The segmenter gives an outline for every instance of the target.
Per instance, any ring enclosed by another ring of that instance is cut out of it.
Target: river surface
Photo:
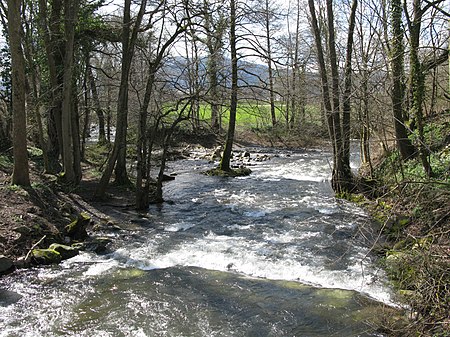
[[[206,176],[199,173],[212,166],[204,160],[185,160],[169,163],[168,172],[177,172],[176,180],[166,183],[164,190],[165,204],[151,207],[147,215],[130,212],[128,227],[114,234],[114,251],[102,256],[86,252],[59,265],[18,271],[0,279],[0,336],[310,336],[382,336],[375,332],[370,320],[379,314],[385,304],[392,304],[390,290],[385,284],[385,277],[370,253],[371,220],[365,212],[351,203],[335,199],[330,184],[329,153],[320,151],[268,153],[272,160],[255,163],[249,177],[232,179]],[[262,156],[253,152],[251,157]]]

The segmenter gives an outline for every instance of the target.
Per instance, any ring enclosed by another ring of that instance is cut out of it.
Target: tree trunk
[[[428,158],[428,151],[426,147],[424,135],[423,106],[425,87],[425,76],[422,65],[419,59],[419,45],[421,24],[423,12],[422,12],[420,0],[413,0],[413,8],[414,14],[413,21],[410,26],[410,81],[412,93],[412,111],[416,121],[419,135],[418,139],[419,143],[418,145],[419,153],[423,168],[428,177],[432,177],[432,170]]]
[[[223,37],[225,29],[224,19],[221,13],[217,22],[212,22],[213,19],[209,1],[205,0],[203,4],[203,8],[205,13],[205,29],[207,34],[206,39],[206,46],[208,49],[207,72],[209,83],[209,97],[211,112],[211,127],[214,132],[220,132],[221,126],[221,108],[220,101],[219,78],[219,69],[221,53],[221,49],[223,44]]]
[[[265,0],[265,23],[266,33],[267,55],[268,76],[269,82],[269,86],[270,108],[270,114],[272,122],[272,126],[275,127],[277,122],[275,106],[274,87],[273,69],[272,64],[272,50],[270,28],[270,15],[269,0]]]
[[[90,108],[91,110],[90,101],[90,93],[88,87],[88,69],[86,68],[85,74],[83,82],[84,102],[84,115],[83,126],[81,134],[82,138],[81,139],[81,156],[82,160],[86,159],[85,155],[86,143],[86,139],[91,136],[90,135]],[[86,57],[87,61],[89,57]]]
[[[64,24],[66,41],[65,46],[64,77],[63,84],[62,124],[62,130],[63,150],[62,154],[63,158],[64,180],[70,184],[76,184],[77,180],[75,172],[75,158],[74,137],[73,133],[77,131],[73,129],[73,93],[74,56],[75,22],[77,17],[78,5],[78,0],[65,0],[64,2],[65,26]]]
[[[337,61],[337,55],[335,43],[334,15],[333,12],[333,0],[326,0],[327,10],[328,34],[328,46],[331,75],[332,87],[332,119],[333,125],[332,125],[334,137],[335,157],[333,177],[339,170],[339,166],[344,162],[341,162],[343,141],[342,137],[340,115],[340,104],[339,75]]]
[[[12,184],[24,186],[29,186],[30,184],[27,147],[26,128],[25,93],[26,86],[25,79],[25,64],[21,41],[21,18],[20,14],[21,10],[21,1],[13,0],[8,0],[8,30],[10,42],[12,77],[12,98],[13,120],[13,147],[14,165],[12,177]]]
[[[231,171],[231,162],[232,150],[234,139],[237,108],[238,90],[238,66],[237,59],[236,36],[236,0],[230,0],[230,35],[231,57],[232,74],[231,87],[230,114],[226,141],[222,158],[219,167],[220,170],[225,171]]]
[[[149,205],[149,186],[147,183],[143,184],[144,176],[148,181],[146,162],[147,164],[147,156],[151,154],[146,151],[146,145],[148,137],[147,130],[147,113],[150,101],[152,95],[155,77],[155,71],[150,68],[149,76],[147,80],[145,94],[144,93],[143,103],[140,109],[138,133],[137,146],[136,187],[136,208],[139,210],[146,210]]]
[[[404,96],[404,87],[403,83],[404,77],[404,49],[403,40],[402,17],[402,5],[401,0],[392,0],[391,7],[391,11],[392,21],[391,19],[392,28],[391,59],[392,76],[393,86],[391,100],[392,98],[394,123],[396,140],[398,149],[403,160],[411,159],[415,153],[415,149],[408,137],[408,132],[405,125],[403,108]]]
[[[351,104],[350,100],[352,88],[352,65],[353,43],[353,39],[356,17],[356,11],[358,2],[357,0],[353,0],[351,10],[347,40],[346,51],[345,76],[344,85],[343,108],[342,134],[343,138],[341,155],[342,167],[341,178],[339,179],[340,189],[347,192],[353,190],[353,178],[350,166],[350,146],[351,124]]]
[[[292,62],[291,97],[291,104],[289,121],[288,129],[294,129],[295,127],[297,117],[300,121],[299,114],[299,104],[300,106],[299,97],[299,93],[301,84],[299,80],[300,76],[300,69],[299,65],[300,61],[299,59],[300,37],[300,26],[301,22],[300,15],[300,3],[301,2],[297,1],[296,29],[295,34],[294,54]]]
[[[26,40],[27,40],[24,44],[24,51],[26,63],[26,66],[29,70],[29,77],[27,86],[31,93],[28,105],[32,108],[37,130],[39,147],[41,148],[44,168],[44,172],[50,172],[47,150],[44,135],[44,131],[41,114],[41,98],[39,95],[40,83],[38,79],[40,75],[39,72],[38,65],[34,61],[32,55],[37,54],[35,48],[32,42],[31,34],[34,32],[30,31],[27,34]]]
[[[349,163],[349,151],[345,151],[345,145],[346,133],[350,134],[350,121],[349,117],[350,111],[349,98],[350,94],[348,92],[348,103],[346,115],[343,119],[344,129],[341,129],[340,106],[339,77],[334,29],[334,24],[333,5],[332,0],[327,0],[327,16],[329,57],[332,83],[332,96],[330,97],[328,82],[327,72],[321,39],[321,34],[316,15],[313,0],[308,1],[311,14],[311,22],[315,39],[318,57],[320,74],[322,83],[322,90],[324,107],[327,117],[328,127],[333,146],[333,162],[332,185],[335,192],[339,193],[352,191],[353,187],[353,179]],[[354,26],[356,4],[353,3],[350,24],[348,44],[352,44],[352,37]],[[346,78],[347,92],[351,89],[351,77],[347,73],[351,71],[351,61],[347,60]],[[349,52],[351,58],[352,49],[351,45]]]
[[[53,0],[51,4],[51,10],[50,19],[48,19],[47,10],[47,2],[44,0],[39,0],[39,12],[41,31],[42,31],[47,63],[49,72],[50,88],[50,104],[48,108],[47,128],[48,140],[48,147],[49,173],[58,173],[61,168],[59,163],[59,159],[62,149],[62,129],[61,120],[62,98],[63,76],[62,76],[64,48],[62,43],[63,39],[61,31],[62,4],[62,0]]]
[[[319,70],[321,81],[322,93],[323,109],[326,117],[329,135],[331,140],[334,145],[335,143],[335,135],[333,129],[333,122],[332,107],[330,99],[327,70],[325,60],[321,39],[321,31],[320,31],[316,14],[314,0],[308,0],[309,7],[311,15],[311,23],[315,40],[316,47],[319,66]],[[333,144],[333,152],[335,155],[335,147]]]
[[[106,141],[105,123],[105,119],[103,111],[101,107],[95,79],[92,71],[92,67],[88,63],[88,76],[92,95],[92,99],[94,104],[95,110],[98,120],[98,144],[105,144],[107,140]]]
[[[82,159],[81,154],[81,150],[80,127],[80,121],[78,100],[74,99],[76,100],[72,100],[72,111],[71,120],[72,136],[73,152],[73,156],[75,179],[75,184],[79,184],[82,179],[82,175],[81,162]],[[75,85],[72,93],[72,97],[77,97],[77,89]]]

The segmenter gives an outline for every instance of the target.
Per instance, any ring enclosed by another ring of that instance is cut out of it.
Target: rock
[[[86,229],[89,224],[91,220],[91,218],[85,213],[81,213],[76,220],[72,221],[70,224],[65,227],[67,235],[68,236],[72,239],[75,240],[83,240],[87,238],[88,236]]]
[[[14,264],[12,260],[5,256],[1,255],[0,256],[0,274],[4,273],[11,269],[12,268]]]
[[[70,203],[64,202],[60,207],[60,211],[63,215],[68,216],[75,213],[75,211],[73,207]]]
[[[250,158],[251,157],[250,152],[246,151],[245,151],[242,156],[245,158],[248,158],[246,157]]]
[[[56,243],[54,243],[50,245],[49,249],[57,251],[61,256],[62,261],[63,260],[71,258],[79,254],[79,250],[73,247]]]
[[[220,170],[219,168],[210,169],[210,170],[203,172],[206,175],[210,176],[229,177],[238,177],[247,176],[251,174],[252,173],[251,169],[244,167],[238,167],[238,168],[227,171]]]
[[[33,206],[28,208],[27,209],[27,213],[36,214],[39,212],[38,208]]]
[[[5,307],[11,304],[18,302],[23,296],[16,292],[11,291],[3,289],[0,289],[0,305]]]
[[[14,262],[14,263],[17,268],[27,268],[31,266],[31,260],[28,256],[28,259],[24,256],[20,257]]]
[[[106,228],[105,228],[106,230],[115,232],[120,231],[123,229],[118,225],[112,221],[108,221],[106,224]]]
[[[105,237],[95,237],[90,240],[86,242],[83,243],[82,248],[80,246],[80,249],[94,252],[98,254],[106,253],[108,249],[108,245],[113,241],[109,238]]]
[[[107,247],[112,241],[112,240],[106,237],[98,237],[91,241],[91,248],[94,252],[99,253],[103,253],[107,251]]]
[[[31,230],[29,227],[22,225],[24,226],[19,226],[14,228],[13,230],[18,233],[23,235],[27,235],[30,234]]]
[[[209,157],[210,161],[215,162],[213,161],[220,160],[222,157],[222,147],[220,146],[218,146]]]
[[[163,175],[162,181],[170,181],[175,180],[175,177],[173,176],[168,175],[164,174]]]
[[[61,262],[61,254],[56,251],[52,249],[35,249],[32,251],[32,255],[34,259],[34,260],[37,264],[41,264],[45,265],[54,264]]]

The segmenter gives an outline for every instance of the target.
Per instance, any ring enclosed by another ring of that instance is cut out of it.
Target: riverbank
[[[382,229],[380,235],[387,239],[373,248],[381,258],[381,262],[396,290],[399,301],[408,305],[410,309],[410,319],[402,329],[391,329],[390,333],[395,336],[450,336],[450,201],[450,115],[445,111],[427,118],[424,136],[430,153],[427,159],[431,165],[432,174],[427,175],[423,167],[423,160],[418,156],[403,162],[393,146],[372,161],[372,165],[366,164],[360,171],[369,183],[365,199],[360,199],[375,219],[379,221]]]
[[[387,321],[386,330],[393,336],[450,336],[450,322],[448,314],[450,310],[450,251],[450,189],[444,184],[434,181],[405,181],[394,184],[386,183],[386,179],[379,178],[377,186],[386,191],[383,195],[375,199],[364,199],[354,200],[363,205],[379,223],[381,228],[380,234],[384,239],[374,246],[373,250],[380,256],[380,263],[386,271],[392,285],[396,292],[396,299],[409,307],[409,318],[401,328],[391,326]],[[385,173],[385,178],[389,176]]]

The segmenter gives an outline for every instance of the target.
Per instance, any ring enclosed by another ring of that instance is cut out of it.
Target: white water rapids
[[[0,336],[34,336],[31,327],[38,324],[38,335],[80,335],[193,336],[323,336],[324,327],[340,336],[360,335],[375,336],[379,334],[357,332],[359,327],[346,328],[348,323],[337,321],[327,327],[332,316],[350,318],[349,312],[360,312],[361,298],[370,298],[386,304],[392,304],[391,291],[385,284],[385,277],[370,252],[372,229],[371,219],[363,210],[348,202],[334,198],[330,185],[329,155],[323,151],[284,152],[250,168],[254,171],[249,177],[233,179],[206,176],[199,173],[211,166],[205,160],[186,160],[170,163],[168,171],[177,171],[176,179],[164,185],[164,198],[168,201],[161,206],[152,206],[147,214],[129,214],[133,230],[114,234],[116,242],[114,251],[105,255],[83,253],[54,267],[38,269],[5,277],[0,284],[0,306],[4,303],[0,317]],[[104,307],[105,318],[115,314],[116,324],[86,312],[93,306]],[[242,316],[253,312],[264,321],[238,320]],[[300,318],[300,307],[306,305],[313,316]],[[49,308],[57,310],[58,323],[51,320],[51,315],[45,314]],[[31,312],[32,301],[38,302],[36,312]],[[138,316],[143,309],[151,318]],[[44,282],[46,290],[40,294],[38,289]],[[18,320],[25,322],[24,329],[18,328]],[[289,323],[281,324],[286,316],[291,317]],[[265,308],[277,302],[276,310]],[[363,304],[363,308],[375,306],[369,299],[370,304]],[[344,297],[347,304],[335,304]],[[350,291],[337,294],[333,289]],[[220,312],[219,319],[214,318],[216,310]],[[24,302],[23,297],[31,298],[31,302]],[[326,304],[331,297],[334,304]],[[91,326],[85,322],[97,322]]]

